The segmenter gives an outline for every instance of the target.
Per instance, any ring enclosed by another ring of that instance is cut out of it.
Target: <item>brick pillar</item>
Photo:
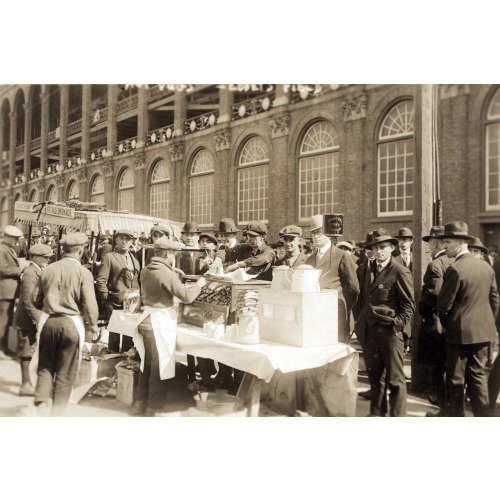
[[[88,162],[90,149],[90,126],[91,104],[91,84],[83,84],[82,87],[82,127],[81,154],[82,164],[84,165]]]
[[[149,214],[149,209],[146,204],[148,197],[144,195],[144,190],[148,188],[145,183],[145,155],[141,153],[136,155],[133,160],[135,173],[134,201],[134,212],[141,214]]]
[[[219,118],[218,123],[232,122],[232,107],[234,99],[233,92],[230,91],[227,85],[219,90]]]
[[[285,89],[285,85],[281,84],[276,84],[275,98],[273,102],[273,106],[274,108],[279,106],[286,105],[289,103],[290,90],[289,89]]]
[[[16,142],[16,137],[17,115],[13,110],[10,114],[10,137],[9,152],[10,150],[9,159],[9,177],[14,183],[15,174]],[[25,181],[29,180],[26,177]]]
[[[3,116],[0,115],[0,171],[1,177],[3,180],[4,167],[4,163],[3,156],[4,150],[3,129],[4,126],[3,121]],[[12,185],[14,180],[9,178],[10,185]]]
[[[169,201],[169,219],[180,221],[186,221],[189,213],[189,208],[187,208],[189,201],[189,188],[184,161],[184,143],[180,141],[171,143],[169,147],[169,153],[172,166],[170,193],[171,197]]]
[[[187,105],[185,92],[181,91],[175,90],[174,97],[174,133],[176,137],[182,137],[184,134],[184,123],[187,118]]]
[[[108,209],[115,209],[115,191],[114,187],[113,182],[114,167],[113,162],[109,162],[103,167],[104,173],[104,187],[105,185],[104,201]]]
[[[24,174],[27,179],[29,178],[29,173],[31,169],[31,157],[30,153],[31,141],[31,134],[32,112],[32,108],[29,102],[24,104],[25,118],[24,137],[25,135],[24,152]],[[43,177],[43,169],[41,169],[40,172]]]
[[[58,191],[58,201],[62,201],[65,202],[67,198],[66,195],[66,191],[65,193],[66,188],[65,181],[66,181],[64,173],[59,173],[56,179]]]
[[[59,142],[60,146],[59,151],[59,162],[63,169],[66,167],[66,163],[68,154],[67,137],[68,137],[67,130],[68,123],[69,101],[69,85],[62,85],[60,89],[60,135]],[[60,198],[63,200],[66,198]]]
[[[108,87],[108,108],[107,131],[107,156],[114,156],[117,137],[117,121],[116,108],[118,92],[118,88],[116,84],[110,84]]]
[[[41,167],[44,169],[48,162],[48,143],[49,121],[49,96],[48,92],[47,85],[42,85],[42,93],[40,94],[41,104],[41,154],[40,159]]]
[[[231,167],[230,162],[231,140],[231,128],[216,131],[214,138],[216,154],[215,182],[214,225],[214,229],[217,230],[218,224],[221,219],[226,217],[230,217],[237,221],[232,209],[234,205],[234,190],[228,187],[234,185],[234,171]]]
[[[79,194],[80,192],[79,200],[82,201],[89,201],[90,197],[88,191],[89,191],[88,186],[88,173],[86,168],[82,168],[78,173],[77,175],[79,184]]]
[[[137,141],[138,141],[137,147],[141,148],[146,146],[147,137],[147,133],[149,128],[148,117],[148,91],[145,85],[138,88],[138,137]]]

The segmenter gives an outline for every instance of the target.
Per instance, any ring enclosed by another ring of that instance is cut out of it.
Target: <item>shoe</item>
[[[439,400],[438,402],[438,398],[434,395],[431,395],[427,398],[430,403],[435,406],[438,406]]]
[[[191,391],[197,391],[199,388],[198,382],[194,381],[192,382],[191,382],[187,385],[187,389]]]
[[[36,405],[36,415],[39,417],[48,417],[50,414],[50,405],[46,402],[40,402],[40,403]]]
[[[33,397],[35,394],[35,390],[31,383],[23,383],[21,387],[19,392],[19,396],[24,397]]]
[[[358,396],[363,398],[367,400],[370,400],[371,398],[371,390],[366,390],[368,391],[358,392]]]
[[[426,417],[445,417],[445,414],[440,410],[439,412],[435,413],[428,411],[430,412],[426,412]]]

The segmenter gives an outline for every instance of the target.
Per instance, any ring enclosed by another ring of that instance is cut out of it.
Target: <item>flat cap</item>
[[[126,229],[120,229],[116,230],[116,232],[117,237],[119,235],[128,236],[131,238],[135,238],[133,231]]]
[[[218,245],[218,241],[216,237],[212,234],[208,233],[201,233],[199,237],[200,241],[202,238],[206,238],[213,242],[216,246]]]
[[[84,245],[88,242],[88,238],[85,234],[77,232],[73,233],[71,233],[64,235],[61,239],[60,243],[64,246],[68,247],[71,246],[75,246]]]
[[[30,248],[28,252],[30,256],[37,256],[50,257],[54,255],[52,248],[48,245],[42,244],[35,244]]]
[[[23,232],[18,228],[12,225],[8,225],[4,227],[4,235],[12,237],[19,238],[24,236]]]
[[[302,228],[299,227],[294,225],[288,225],[281,229],[279,233],[280,236],[289,235],[293,235],[302,236]]]
[[[150,233],[151,235],[155,232],[161,233],[167,236],[170,236],[170,230],[167,228],[163,226],[159,225],[156,225],[151,228]]]
[[[155,249],[170,250],[179,250],[183,248],[184,247],[181,243],[171,240],[165,236],[162,236],[155,241],[153,245],[154,250]]]
[[[267,233],[267,228],[265,224],[259,221],[253,221],[247,225],[246,232],[247,234],[257,236],[265,236]]]

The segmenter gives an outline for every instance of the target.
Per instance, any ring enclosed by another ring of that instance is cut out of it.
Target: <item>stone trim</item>
[[[286,136],[289,134],[289,130],[291,118],[289,113],[283,115],[275,117],[274,119],[269,120],[269,125],[271,129],[271,138],[276,138]]]
[[[341,109],[344,117],[345,122],[353,121],[361,119],[366,118],[366,113],[368,98],[366,93],[362,93],[362,94],[353,98],[344,100],[341,105]]]

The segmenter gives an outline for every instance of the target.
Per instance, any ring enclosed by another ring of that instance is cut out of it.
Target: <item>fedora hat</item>
[[[233,219],[229,218],[223,218],[219,223],[219,227],[218,232],[221,233],[226,233],[235,234],[239,231],[235,224]]]
[[[318,214],[311,217],[311,222],[309,231],[311,232],[320,229],[324,229],[324,216],[320,214]]]
[[[371,242],[366,244],[366,248],[370,249],[374,246],[384,242],[388,242],[394,244],[396,247],[399,243],[396,237],[392,237],[389,233],[385,228],[380,228],[373,231],[372,240]]]
[[[478,249],[487,254],[489,253],[487,248],[485,247],[480,239],[476,237],[469,243],[468,248],[473,248]]]
[[[447,224],[444,226],[444,230],[442,235],[437,237],[441,239],[456,238],[468,240],[470,241],[474,239],[474,237],[468,234],[468,225],[464,222],[460,221],[456,221]]]
[[[200,234],[201,233],[198,229],[198,223],[194,221],[188,221],[190,222],[186,222],[181,233],[196,233]]]
[[[404,227],[399,229],[396,238],[409,238],[413,239],[413,235],[411,229],[407,228],[408,227]]]
[[[423,242],[429,242],[430,238],[437,238],[443,234],[444,232],[444,226],[432,226],[429,235],[422,237]]]

